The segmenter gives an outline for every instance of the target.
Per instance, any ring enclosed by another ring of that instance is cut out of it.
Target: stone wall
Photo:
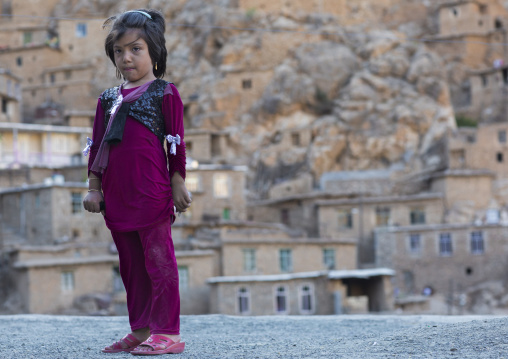
[[[401,294],[418,293],[426,286],[431,286],[438,293],[445,294],[449,293],[451,282],[455,288],[460,287],[464,289],[471,286],[499,278],[504,278],[508,263],[505,253],[507,240],[505,227],[498,226],[443,225],[431,225],[415,228],[402,228],[385,231],[377,231],[376,236],[376,265],[390,267],[397,272],[393,288],[398,288]],[[439,246],[439,233],[451,233],[453,254],[446,256],[440,255]],[[482,231],[484,242],[484,253],[472,254],[471,245],[471,232]],[[421,242],[421,250],[416,252],[410,252],[409,238],[410,234],[420,234]]]
[[[313,287],[314,291],[313,301],[314,299],[315,311],[311,314],[322,315],[334,313],[332,294],[327,291],[328,280],[324,277],[319,278],[301,279],[296,279],[276,282],[270,281],[258,281],[223,283],[212,284],[212,313],[218,313],[228,315],[239,315],[237,294],[240,288],[247,288],[250,294],[249,301],[250,311],[247,315],[271,315],[276,314],[275,309],[275,291],[278,286],[283,285],[287,286],[289,295],[288,314],[295,315],[303,314],[300,309],[301,305],[299,300],[300,288],[304,285],[309,285]]]
[[[279,249],[291,249],[292,269],[291,273],[324,270],[328,269],[323,260],[323,249],[331,249],[335,250],[335,256],[336,269],[356,269],[356,246],[354,242],[350,243],[343,243],[316,239],[303,241],[274,241],[274,240],[263,242],[252,240],[241,243],[237,242],[224,242],[222,248],[223,260],[223,276],[282,274],[280,267]],[[244,265],[243,249],[255,249],[256,267],[255,271],[245,272]]]

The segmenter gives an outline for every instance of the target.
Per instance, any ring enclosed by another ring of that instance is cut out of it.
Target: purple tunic
[[[176,156],[165,151],[158,138],[146,127],[138,121],[128,116],[126,122],[122,141],[118,144],[110,146],[109,163],[103,174],[93,172],[98,178],[102,177],[102,186],[106,208],[105,221],[108,228],[113,231],[122,232],[135,231],[145,229],[167,220],[174,220],[174,215],[172,194],[170,179],[176,171],[185,179],[185,150],[183,120],[183,106],[179,93],[174,85],[170,84],[174,95],[168,94],[163,97],[162,108],[165,123],[166,133],[174,136],[179,135],[182,140],[181,145],[176,146]],[[94,160],[105,132],[105,114],[99,99],[94,122],[93,135],[88,166],[89,172]],[[121,94],[125,96],[135,89],[123,89]]]

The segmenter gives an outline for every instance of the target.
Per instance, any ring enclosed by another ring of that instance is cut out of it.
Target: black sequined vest
[[[148,128],[153,133],[157,136],[161,143],[163,143],[166,134],[164,121],[164,117],[162,111],[162,102],[165,88],[170,83],[160,79],[155,79],[144,93],[134,102],[130,104],[128,115],[137,120]],[[101,105],[105,113],[105,126],[107,127],[111,114],[111,110],[114,102],[117,98],[118,91],[119,87],[114,87],[104,91],[100,97]]]

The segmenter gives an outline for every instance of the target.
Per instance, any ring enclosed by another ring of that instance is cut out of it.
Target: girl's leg
[[[151,294],[151,282],[145,267],[145,259],[143,253],[143,247],[139,236],[137,232],[111,232],[119,254],[119,264],[120,274],[126,290],[127,298],[127,304],[129,316],[129,321],[133,332],[142,331],[150,326]]]
[[[144,250],[146,269],[152,285],[152,294],[150,320],[150,330],[152,334],[178,335],[180,327],[180,307],[179,284],[178,270],[171,233],[170,220],[145,230],[139,231],[139,233]]]

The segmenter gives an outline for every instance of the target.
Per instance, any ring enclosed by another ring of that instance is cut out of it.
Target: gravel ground
[[[508,358],[508,317],[476,316],[413,316],[379,315],[238,317],[218,315],[182,316],[181,322],[182,336],[186,344],[186,352],[172,357],[181,358],[361,358]],[[91,358],[135,358],[129,354],[104,354],[100,350],[125,334],[128,327],[127,317],[85,317],[29,315],[0,316],[0,359],[32,358],[36,359]]]

